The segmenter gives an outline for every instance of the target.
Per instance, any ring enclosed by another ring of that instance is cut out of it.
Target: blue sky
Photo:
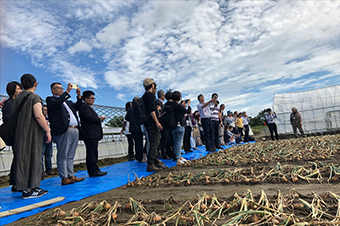
[[[160,88],[166,90],[170,88],[181,91],[184,99],[195,99],[200,92],[208,98],[213,92],[218,92],[220,102],[226,104],[226,110],[245,110],[251,115],[256,115],[260,110],[272,106],[273,96],[277,93],[293,92],[340,84],[340,1],[167,1],[28,1],[14,1],[4,0],[0,2],[1,10],[1,72],[1,94],[5,94],[5,87],[9,81],[18,80],[23,73],[32,73],[39,81],[37,92],[44,100],[50,93],[49,84],[55,81],[63,82],[64,86],[69,82],[78,84],[82,90],[91,89],[96,93],[96,104],[123,107],[125,102],[143,94],[142,80],[147,77],[154,78]]]

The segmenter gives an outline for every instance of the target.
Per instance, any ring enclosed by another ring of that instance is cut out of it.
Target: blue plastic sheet
[[[133,181],[135,178],[135,174],[139,177],[145,177],[153,174],[146,171],[147,163],[140,163],[136,161],[129,161],[102,168],[103,171],[108,171],[107,175],[100,177],[88,177],[87,171],[78,171],[76,174],[77,177],[86,177],[84,181],[65,186],[61,186],[61,179],[57,177],[43,180],[40,187],[49,191],[49,193],[39,198],[33,199],[21,199],[21,192],[15,193],[11,192],[11,187],[0,189],[1,207],[0,213],[6,211],[26,206],[61,196],[66,198],[64,200],[48,206],[37,208],[33,210],[13,215],[6,217],[0,218],[0,225],[8,224],[20,219],[30,216],[48,209],[74,201],[78,201],[84,198],[99,194],[119,187],[127,184],[128,180]],[[191,153],[183,154],[183,157],[189,160],[198,159],[207,155],[208,153],[203,145]],[[170,168],[176,165],[176,162],[172,160],[161,160]],[[229,145],[227,146],[223,146],[223,148],[229,148],[234,145]]]

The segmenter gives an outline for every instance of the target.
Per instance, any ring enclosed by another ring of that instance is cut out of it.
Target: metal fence
[[[103,122],[103,129],[104,135],[103,139],[99,142],[99,159],[106,158],[112,158],[124,156],[128,153],[127,148],[127,141],[126,137],[120,133],[124,118],[125,114],[125,109],[123,108],[100,105],[94,105],[93,107],[99,116],[105,116],[106,118]],[[10,165],[12,161],[12,151],[11,147],[6,147],[6,149],[0,153],[0,176],[8,174],[10,169]],[[75,163],[85,162],[86,152],[83,141],[79,141],[75,158]],[[54,143],[54,152],[52,160],[54,168],[56,165],[56,149]],[[2,111],[0,111],[0,124],[2,124]],[[0,101],[2,98],[6,98],[9,96],[0,95]]]
[[[101,105],[93,105],[94,110],[96,111],[99,116],[103,116],[108,117],[104,120],[104,124],[107,124],[111,122],[113,127],[121,127],[124,118],[125,112],[125,108],[114,107]],[[8,98],[8,96],[4,95],[0,95],[0,100],[3,98]],[[2,123],[2,111],[0,117]],[[42,101],[45,103],[45,100]]]

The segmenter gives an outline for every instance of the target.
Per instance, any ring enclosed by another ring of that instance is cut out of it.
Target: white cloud
[[[118,93],[116,96],[117,99],[124,101],[126,101],[126,95],[122,93]]]
[[[71,33],[71,29],[64,23],[61,16],[55,13],[51,13],[44,5],[34,1],[28,1],[23,4],[15,5],[14,1],[1,4],[1,45],[5,47],[14,49],[30,56],[35,66],[45,68],[49,71],[55,73],[57,77],[63,78],[65,82],[70,82],[78,84],[84,87],[97,87],[97,82],[94,77],[95,73],[83,66],[69,62],[74,61],[69,57],[68,53],[73,54],[78,51],[90,51],[89,46],[82,40],[72,47],[66,48],[74,39]]]
[[[86,52],[90,52],[92,49],[90,45],[86,42],[85,42],[82,40],[81,40],[78,42],[73,46],[68,49],[68,52],[72,55],[77,52],[85,51]]]
[[[63,78],[64,81],[68,83],[73,83],[85,88],[90,87],[97,89],[98,87],[98,83],[96,80],[95,76],[95,72],[92,71],[87,68],[77,66],[66,61],[60,60],[55,60],[51,66],[51,70],[55,73],[57,77]]]
[[[109,24],[99,32],[96,35],[96,39],[105,46],[113,46],[119,44],[120,40],[127,37],[129,32],[128,29],[128,22],[126,17],[121,17],[116,21],[112,23]]]
[[[162,89],[170,88],[182,91],[183,95],[195,98],[200,92],[209,97],[213,91],[219,93],[221,100],[228,102],[230,107],[246,109],[253,108],[255,113],[270,102],[275,93],[314,87],[330,84],[332,80],[340,83],[338,65],[333,65],[340,60],[340,1],[208,1],[160,1],[138,2],[114,1],[70,1],[62,10],[51,13],[47,7],[36,6],[31,12],[31,6],[8,4],[1,8],[2,19],[1,26],[1,45],[29,54],[38,65],[42,63],[66,80],[73,79],[83,82],[87,86],[97,88],[100,77],[117,92],[124,90],[126,97],[116,94],[121,99],[132,97],[143,92],[142,82],[145,77],[152,77]],[[88,56],[79,56],[95,60],[95,66],[90,63],[83,64],[76,53],[83,51],[89,52]],[[326,71],[320,78],[306,75],[319,71]]]

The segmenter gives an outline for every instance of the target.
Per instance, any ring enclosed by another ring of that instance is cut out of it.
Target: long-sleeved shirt
[[[227,121],[229,126],[235,127],[235,121],[236,121],[234,117],[230,116],[232,117],[227,117]]]
[[[10,98],[7,99],[4,103],[2,109],[2,114],[3,122],[7,121],[10,118],[11,114],[11,107],[14,101],[14,99],[10,97]]]
[[[242,115],[243,125],[248,125],[250,121],[251,120],[247,117],[243,116]]]
[[[227,130],[227,134],[229,137],[233,137],[236,138],[237,136],[237,135],[233,133],[229,130]]]
[[[303,122],[301,113],[297,111],[298,112],[292,113],[291,112],[290,119],[291,125],[299,125],[303,123],[301,122]]]
[[[275,123],[275,118],[277,118],[276,114],[269,114],[265,115],[265,116],[267,123],[267,124],[271,124]]]

